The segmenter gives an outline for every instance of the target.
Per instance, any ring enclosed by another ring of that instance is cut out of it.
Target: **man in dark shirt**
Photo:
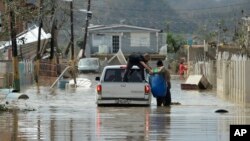
[[[127,66],[127,67],[124,74],[123,81],[126,82],[128,81],[128,75],[132,67],[135,65],[139,67],[141,72],[141,76],[142,80],[145,80],[144,72],[144,68],[145,68],[150,72],[148,73],[152,73],[152,69],[147,65],[147,63],[150,59],[150,58],[149,54],[145,53],[144,55],[138,54],[132,54],[128,57]]]

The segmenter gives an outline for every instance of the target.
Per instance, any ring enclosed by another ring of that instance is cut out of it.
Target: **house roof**
[[[141,30],[149,31],[154,32],[159,32],[162,30],[157,29],[142,27],[129,25],[121,24],[113,24],[115,25],[103,26],[105,25],[91,26],[89,27],[89,31],[105,30],[108,29],[121,28],[125,28],[123,27],[127,28]]]
[[[17,39],[17,45],[22,45],[31,43],[39,41],[38,40],[38,28],[39,27],[35,26],[30,29],[18,35],[17,36],[16,41]],[[45,33],[45,32],[42,28],[41,31],[41,40],[49,39],[51,38],[51,34],[49,33]],[[6,48],[6,47],[10,47],[12,43],[11,40],[6,42],[5,42],[2,44],[0,44],[0,50]]]

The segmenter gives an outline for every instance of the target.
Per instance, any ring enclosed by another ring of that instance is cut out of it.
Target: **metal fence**
[[[13,81],[13,70],[12,61],[10,60],[1,60],[0,63],[0,88],[8,88],[12,87]],[[20,85],[21,87],[25,87],[30,85],[33,84],[34,81],[33,76],[33,62],[29,60],[26,60],[19,62],[19,69]]]
[[[24,60],[24,61],[19,62],[19,68],[20,82],[21,88],[24,87],[32,85],[34,82],[34,66],[32,61],[28,60]]]

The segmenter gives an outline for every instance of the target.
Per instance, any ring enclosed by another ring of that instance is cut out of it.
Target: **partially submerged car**
[[[78,70],[80,73],[87,72],[100,72],[100,69],[101,67],[99,58],[83,58],[79,60],[78,65]]]

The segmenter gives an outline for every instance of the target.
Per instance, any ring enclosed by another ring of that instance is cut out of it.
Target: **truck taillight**
[[[144,90],[145,94],[149,94],[150,92],[150,86],[149,85],[145,85],[145,86]]]
[[[101,94],[102,90],[102,86],[101,85],[97,85],[96,89],[98,94]]]

